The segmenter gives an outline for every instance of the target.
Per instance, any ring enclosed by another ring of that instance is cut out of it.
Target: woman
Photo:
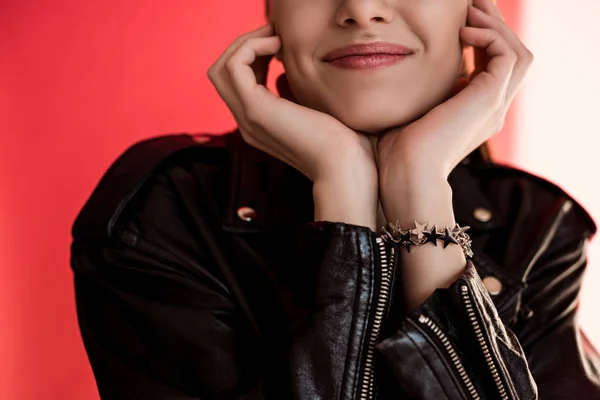
[[[210,68],[209,77],[238,122],[240,130],[218,138],[169,135],[135,144],[110,168],[74,223],[72,255],[80,330],[103,399],[600,399],[599,356],[576,325],[577,298],[586,262],[585,248],[597,227],[580,205],[555,185],[519,170],[493,163],[486,154],[486,140],[498,131],[533,57],[503,21],[492,0],[273,0],[270,4],[269,24],[236,40]],[[263,87],[269,61],[274,55],[283,61],[286,74],[279,79],[280,98]],[[460,79],[464,50],[475,48],[477,67],[466,79]]]

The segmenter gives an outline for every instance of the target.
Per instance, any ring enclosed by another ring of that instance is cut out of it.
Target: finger
[[[473,59],[473,68],[470,72],[469,77],[471,78],[473,77],[482,71],[486,70],[489,58],[484,50],[477,48],[472,48],[471,52]],[[466,26],[472,26],[469,15],[471,13],[468,13]]]
[[[504,19],[500,11],[496,5],[496,0],[473,0],[473,6],[478,8],[491,15],[503,21]],[[474,75],[486,69],[489,59],[486,54],[482,51],[475,51],[474,55],[475,57],[475,68]]]
[[[218,93],[231,111],[239,127],[245,141],[261,150],[266,152],[300,170],[290,157],[285,156],[286,151],[278,144],[268,140],[263,144],[261,140],[260,133],[255,133],[256,127],[254,123],[248,118],[241,100],[231,70],[226,67],[235,63],[231,59],[248,40],[260,38],[272,38],[274,33],[272,25],[268,24],[256,30],[241,36],[234,41],[211,67],[208,72],[209,78],[213,83]],[[254,73],[253,77],[248,76],[249,85],[261,83],[266,83],[266,75],[269,63],[272,57],[268,54],[259,61],[254,63],[250,67]]]
[[[266,93],[262,90],[269,91],[263,86],[258,84],[257,80],[256,73],[252,66],[259,57],[270,56],[274,55],[281,47],[281,39],[277,36],[262,38],[249,38],[227,61],[225,67],[231,77],[233,86],[244,106],[245,105],[256,100],[255,96]]]
[[[243,72],[250,72],[243,74],[246,76],[236,79],[242,79],[242,83],[246,86],[246,93],[259,84],[259,80],[264,81],[266,76],[266,70],[268,67],[268,60],[266,60],[266,65],[244,65],[244,62],[252,64],[256,57],[252,49],[244,51],[241,55],[250,54],[249,59],[245,61],[238,53],[234,53],[227,61],[225,67],[215,75],[210,76],[219,94],[227,104],[239,124],[243,124],[244,116],[245,112],[244,107],[244,101],[239,90],[241,84],[237,83],[233,72],[241,68]],[[238,52],[251,40],[253,44],[258,40],[260,44],[258,50],[260,56],[262,53],[263,41],[267,40],[267,48],[270,42],[278,42],[280,38],[273,36],[264,38],[251,38],[245,41],[239,49],[238,47]],[[256,68],[263,68],[262,77],[256,77]],[[243,64],[238,67],[237,63]],[[275,44],[274,48],[278,47]]]
[[[525,76],[532,61],[533,57],[531,53],[512,30],[502,21],[475,7],[471,7],[469,13],[470,25],[474,27],[485,28],[489,28],[498,31],[517,55],[517,60],[511,77],[511,81],[507,89],[507,97],[511,102]]]
[[[225,102],[232,112],[234,117],[238,123],[240,122],[241,104],[237,98],[236,94],[231,85],[231,77],[224,67],[226,62],[237,49],[250,38],[257,37],[265,37],[273,34],[273,28],[271,24],[267,24],[251,32],[245,34],[239,37],[234,41],[208,70],[207,75],[215,87],[219,95]]]
[[[272,24],[267,24],[253,31],[247,33],[237,38],[222,54],[213,65],[214,69],[221,70],[224,66],[227,60],[249,39],[259,37],[265,37],[272,36],[274,32]]]
[[[512,29],[507,24],[478,8],[474,7],[469,7],[469,22],[471,27],[486,28],[490,28],[496,30],[501,33],[504,38],[518,55],[526,55],[528,50]]]
[[[494,17],[504,21],[504,18],[500,10],[493,0],[473,0],[473,6],[477,8]]]
[[[471,27],[463,27],[460,32],[462,40],[466,43],[475,47],[484,49],[490,59],[487,70],[483,71],[473,78],[470,86],[478,87],[479,83],[483,85],[481,95],[492,95],[494,102],[504,97],[517,57],[515,53],[500,33],[492,29],[488,29]],[[489,91],[490,87],[494,90]]]
[[[293,161],[295,157],[288,149],[294,146],[286,146],[282,144],[276,135],[268,134],[264,137],[263,132],[282,132],[289,129],[286,119],[282,124],[278,122],[289,107],[286,100],[280,99],[257,81],[256,60],[274,55],[281,48],[281,39],[277,36],[266,37],[252,38],[245,41],[226,63],[225,70],[229,73],[232,87],[236,94],[235,97],[240,100],[244,122],[248,127],[247,132],[251,135],[256,133],[259,137],[250,137],[252,145],[268,153],[297,168]]]

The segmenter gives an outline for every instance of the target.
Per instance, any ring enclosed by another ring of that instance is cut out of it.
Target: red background
[[[93,378],[78,331],[69,258],[70,228],[76,214],[107,167],[127,146],[143,138],[165,133],[188,132],[222,132],[234,126],[234,122],[206,77],[206,70],[235,37],[263,23],[262,0],[182,0],[174,1],[59,0],[2,0],[0,4],[0,237],[0,399],[98,400]],[[495,155],[506,160],[511,154],[511,116],[503,133],[495,139]],[[510,25],[518,27],[517,0],[503,0],[500,4]]]

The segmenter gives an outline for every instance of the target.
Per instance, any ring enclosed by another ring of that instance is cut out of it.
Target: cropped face
[[[460,73],[463,49],[459,37],[459,28],[465,25],[470,0],[270,0],[270,19],[283,43],[279,56],[283,63],[292,93],[300,104],[332,115],[351,128],[361,132],[376,133],[391,127],[401,125],[421,116],[443,101],[450,93]],[[346,48],[355,44],[368,44],[357,48]]]

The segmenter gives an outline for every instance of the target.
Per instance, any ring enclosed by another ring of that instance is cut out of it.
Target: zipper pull
[[[519,311],[519,315],[525,320],[527,320],[531,318],[534,314],[534,311],[529,307],[525,305],[526,306],[521,307]]]

